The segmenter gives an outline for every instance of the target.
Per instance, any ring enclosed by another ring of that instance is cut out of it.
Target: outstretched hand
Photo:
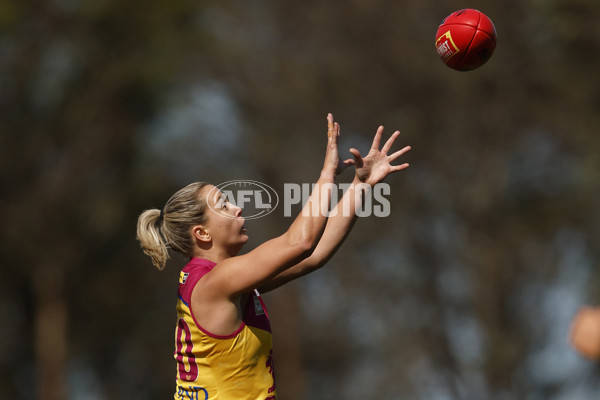
[[[392,135],[386,142],[380,150],[379,148],[384,127],[380,126],[377,130],[369,153],[364,158],[356,148],[351,148],[350,152],[354,157],[354,161],[356,172],[356,176],[361,182],[366,183],[372,186],[386,178],[391,173],[402,170],[408,167],[409,163],[405,163],[398,165],[392,165],[391,163],[410,150],[411,146],[407,146],[389,155],[388,154],[394,142],[401,132],[395,131]]]
[[[338,123],[334,121],[333,116],[330,112],[327,116],[328,126],[328,142],[323,171],[333,172],[336,176],[349,166],[354,164],[354,159],[341,160],[339,159],[338,144],[340,133],[340,127]]]

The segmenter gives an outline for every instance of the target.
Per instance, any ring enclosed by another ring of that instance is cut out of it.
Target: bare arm
[[[389,156],[387,155],[399,133],[397,130],[379,151],[380,142],[384,127],[379,127],[375,135],[372,146],[367,156],[362,158],[357,149],[350,150],[355,159],[356,173],[354,180],[338,203],[328,219],[324,232],[315,250],[311,256],[279,274],[262,286],[261,291],[266,292],[274,289],[288,282],[321,268],[335,253],[341,246],[352,229],[357,218],[357,212],[362,206],[365,196],[372,186],[380,182],[389,174],[409,167],[407,163],[395,166],[390,164],[402,155],[410,150],[409,145]]]
[[[260,287],[260,292],[267,292],[277,288],[293,280],[312,272],[321,267],[332,257],[342,244],[350,232],[357,218],[356,210],[361,204],[365,188],[358,187],[355,179],[342,198],[338,203],[328,219],[324,232],[317,246],[311,256],[301,261],[292,267],[277,275]]]
[[[311,255],[323,233],[327,217],[321,210],[327,209],[330,201],[331,190],[325,190],[327,186],[333,183],[335,172],[339,162],[338,157],[337,145],[339,134],[339,125],[333,121],[333,116],[328,114],[328,138],[327,149],[323,168],[310,196],[302,211],[283,235],[268,241],[244,255],[228,258],[218,263],[211,272],[204,277],[199,283],[202,287],[202,296],[206,302],[215,299],[223,298],[233,299],[263,284],[274,276]]]

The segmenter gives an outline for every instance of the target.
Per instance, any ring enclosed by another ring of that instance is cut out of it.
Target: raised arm
[[[212,299],[221,297],[234,298],[251,290],[263,284],[274,276],[311,255],[323,233],[327,217],[321,210],[326,210],[330,202],[331,190],[326,190],[328,185],[332,185],[338,163],[338,149],[339,125],[333,121],[333,117],[330,113],[327,117],[328,123],[328,139],[325,160],[319,177],[308,200],[303,209],[283,235],[268,241],[246,254],[225,259],[217,263],[213,270],[199,282],[203,290],[203,297]]]
[[[391,173],[407,168],[409,164],[392,165],[391,163],[410,150],[410,146],[406,146],[390,155],[388,153],[399,134],[397,130],[388,140],[380,151],[379,147],[384,127],[380,126],[376,133],[370,150],[366,157],[362,157],[359,151],[353,148],[349,150],[354,155],[356,172],[354,179],[342,198],[338,203],[328,219],[325,230],[315,250],[311,256],[279,274],[262,286],[261,291],[266,292],[274,289],[286,283],[309,273],[323,266],[335,253],[340,247],[352,229],[357,218],[357,210],[361,209],[365,196],[372,186],[380,182]]]

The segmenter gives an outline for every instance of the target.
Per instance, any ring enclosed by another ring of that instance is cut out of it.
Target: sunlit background
[[[239,178],[263,182],[281,193],[285,183],[310,183],[318,178],[325,150],[326,114],[331,111],[342,126],[341,153],[354,146],[365,154],[378,124],[403,133],[395,145],[414,147],[404,158],[412,167],[389,178],[391,216],[360,218],[344,246],[325,268],[265,296],[272,320],[278,394],[282,400],[442,400],[465,399],[590,400],[600,398],[599,365],[580,357],[567,343],[570,322],[579,306],[600,304],[600,206],[600,2],[589,0],[388,1],[382,0],[327,1],[75,0],[0,0],[1,216],[0,325],[0,399],[163,399],[172,397],[175,383],[174,334],[177,275],[185,260],[174,256],[165,271],[159,273],[142,253],[135,239],[136,218],[145,208],[162,207],[173,192],[192,181],[219,183]],[[445,16],[462,7],[478,8],[494,20],[499,42],[491,61],[473,72],[457,72],[443,65],[434,48],[436,28]],[[285,231],[291,222],[281,209],[248,223],[249,249]],[[352,172],[347,170],[338,181],[351,182]]]

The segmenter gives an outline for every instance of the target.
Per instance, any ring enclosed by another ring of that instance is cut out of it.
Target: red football
[[[435,45],[439,56],[448,67],[461,71],[466,71],[475,69],[486,63],[492,55],[496,46],[497,35],[493,22],[483,13],[474,9],[464,9],[454,12],[444,19],[437,30]]]

